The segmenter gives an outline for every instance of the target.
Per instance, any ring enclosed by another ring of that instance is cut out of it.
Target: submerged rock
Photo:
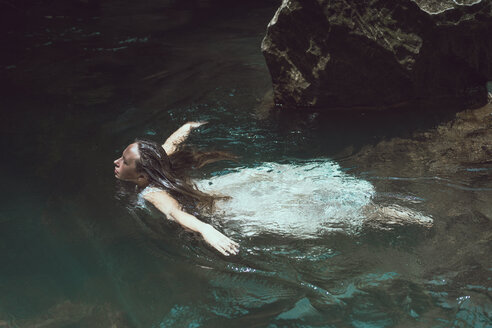
[[[262,44],[262,50],[272,77],[275,103],[285,107],[312,107],[329,108],[352,107],[372,107],[376,108],[397,106],[413,100],[438,100],[443,97],[455,97],[482,104],[486,103],[487,95],[485,85],[492,77],[492,5],[490,1],[477,1],[391,0],[368,0],[364,1],[346,0],[327,1],[323,0],[284,0],[268,25],[267,32]]]
[[[82,303],[74,303],[67,300],[53,306],[44,314],[32,319],[26,320],[17,320],[11,324],[0,320],[0,327],[5,327],[1,324],[5,323],[7,327],[44,327],[48,328],[63,327],[90,327],[97,328],[101,327],[114,328],[129,328],[134,326],[123,312],[117,310],[109,304],[97,305]]]
[[[400,176],[402,171],[406,172],[410,176],[421,176],[429,173],[453,176],[462,171],[484,170],[492,164],[492,103],[481,108],[473,110],[468,110],[457,113],[454,119],[435,128],[427,131],[415,132],[411,138],[395,138],[382,141],[375,145],[367,145],[352,157],[358,164],[361,170],[378,170],[383,167],[387,175]],[[388,162],[394,163],[390,169],[384,164]]]

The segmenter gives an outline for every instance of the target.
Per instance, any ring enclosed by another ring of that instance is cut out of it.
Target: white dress
[[[332,231],[356,232],[362,225],[365,218],[363,208],[370,203],[375,191],[371,183],[343,172],[339,165],[329,159],[298,164],[264,163],[256,167],[240,168],[229,173],[196,182],[198,188],[205,192],[231,196],[231,199],[218,202],[217,206],[223,220],[224,229],[230,229],[247,236],[265,232],[295,236],[304,238],[317,237],[321,234]]]

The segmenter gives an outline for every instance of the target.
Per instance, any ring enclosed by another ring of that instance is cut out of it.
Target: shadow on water
[[[390,140],[396,138],[412,138],[415,134],[434,129],[455,119],[457,113],[469,108],[461,100],[447,99],[449,100],[432,103],[417,102],[413,104],[408,104],[397,108],[364,110],[358,109],[345,109],[313,110],[303,109],[291,110],[273,109],[269,116],[287,131],[301,131],[312,135],[311,142],[316,141],[317,144],[310,148],[322,147],[319,151],[335,159],[339,159],[357,153],[363,146],[375,145],[384,140]]]

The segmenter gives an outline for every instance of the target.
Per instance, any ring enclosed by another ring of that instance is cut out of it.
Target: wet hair
[[[191,170],[200,168],[208,164],[222,160],[236,160],[237,157],[227,152],[219,151],[214,151],[202,152],[191,149],[178,149],[169,156],[167,154],[161,145],[153,141],[141,139],[136,139],[135,142],[138,147],[139,157],[136,161],[136,168],[137,172],[146,174],[149,180],[149,184],[153,186],[158,187],[168,192],[186,207],[195,207],[201,210],[206,209],[212,212],[216,199],[228,198],[224,196],[207,194],[199,190],[191,180],[189,174]]]

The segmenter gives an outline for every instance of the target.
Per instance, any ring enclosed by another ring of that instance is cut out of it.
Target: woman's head
[[[169,173],[171,170],[171,163],[167,155],[162,146],[154,142],[145,140],[137,140],[128,146],[123,152],[121,157],[114,161],[115,167],[115,177],[121,180],[133,182],[140,186],[144,186],[150,183],[169,179]]]
[[[137,160],[139,160],[140,156],[137,143],[133,143],[128,146],[124,150],[121,157],[115,160],[114,163],[115,167],[114,172],[116,178],[125,181],[129,181],[137,183],[139,175],[136,169],[137,164]]]
[[[198,190],[194,185],[188,175],[190,169],[199,168],[209,163],[227,159],[232,160],[236,160],[235,156],[226,152],[199,152],[188,150],[180,149],[168,156],[162,146],[156,142],[145,140],[137,140],[124,150],[121,157],[114,161],[115,167],[115,177],[120,180],[127,181],[137,184],[140,187],[144,187],[150,184],[162,188],[185,203],[189,204],[198,203],[210,208],[213,207],[214,200],[221,197],[209,195]]]

